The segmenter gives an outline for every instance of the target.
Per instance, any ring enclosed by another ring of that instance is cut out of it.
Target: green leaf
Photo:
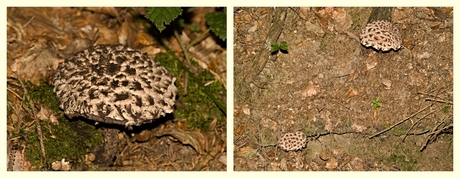
[[[145,15],[145,17],[154,23],[157,28],[160,32],[166,28],[164,25],[166,25],[170,24],[170,22],[174,20],[182,13],[182,9],[179,7],[149,7],[148,9],[147,7],[147,12]]]
[[[288,51],[288,46],[286,41],[282,41],[280,44],[280,49],[286,51]]]
[[[271,45],[271,49],[270,52],[273,53],[278,51],[279,49],[279,45],[275,42],[274,41]]]
[[[374,100],[372,100],[373,105],[373,109],[376,109],[377,107],[381,107],[381,104],[379,103],[380,97],[378,97]]]
[[[210,12],[205,14],[205,18],[207,22],[207,23],[210,27],[211,31],[213,31],[215,35],[219,37],[220,39],[225,40],[226,38],[226,13],[224,12]]]
[[[195,23],[192,23],[190,28],[192,32],[199,32],[200,30],[199,26]]]

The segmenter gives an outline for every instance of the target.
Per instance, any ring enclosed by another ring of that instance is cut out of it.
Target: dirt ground
[[[220,107],[226,108],[226,41],[219,38],[211,32],[204,15],[209,12],[222,11],[223,8],[205,7],[182,8],[182,26],[174,28],[168,25],[166,29],[160,33],[150,21],[145,18],[146,8],[138,7],[133,8],[113,7],[81,7],[73,8],[67,7],[39,8],[7,7],[7,14],[7,111],[7,171],[49,171],[53,170],[90,171],[106,170],[115,171],[150,171],[154,170],[171,171],[185,170],[190,171],[226,171],[226,115]],[[68,119],[59,108],[51,83],[53,75],[59,64],[77,52],[97,44],[122,44],[139,49],[158,61],[175,75],[177,79],[175,84],[179,90],[174,112],[152,123],[129,130],[123,130],[118,135],[120,143],[116,157],[112,166],[105,167],[95,164],[97,156],[94,150],[103,144],[100,131],[103,124],[98,125],[83,118]],[[193,41],[198,42],[188,48],[182,48]]]
[[[284,25],[278,40],[267,42],[267,36],[273,35],[270,29],[279,8],[268,8],[234,7],[234,14],[234,156],[234,171],[288,171],[295,170],[332,171],[336,170],[367,171],[383,170],[396,171],[453,171],[453,8],[392,8],[391,19],[402,35],[402,49],[383,52],[364,47],[352,36],[359,34],[368,21],[372,8],[367,7],[357,8],[287,8]],[[276,146],[278,138],[285,132],[300,130],[307,135],[309,141],[303,150],[286,152]],[[271,43],[286,41],[290,49],[272,54],[268,50]],[[256,77],[251,78],[255,63],[263,61],[258,59],[268,59],[261,72]],[[262,51],[261,58],[257,55]]]

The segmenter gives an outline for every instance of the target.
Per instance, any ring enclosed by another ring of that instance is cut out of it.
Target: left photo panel
[[[226,105],[227,31],[226,20],[227,8],[223,7],[48,7],[7,7],[7,167],[7,171],[226,171],[227,120]]]

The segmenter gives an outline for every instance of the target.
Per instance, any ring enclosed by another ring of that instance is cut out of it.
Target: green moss
[[[221,97],[226,95],[226,91],[222,84],[215,80],[211,73],[206,70],[201,71],[198,75],[191,76],[191,74],[185,75],[188,70],[184,68],[173,52],[159,53],[154,59],[158,61],[175,75],[177,79],[176,81],[176,85],[179,91],[178,98],[186,107],[177,108],[174,113],[176,119],[185,119],[189,126],[201,129],[206,131],[213,119],[217,119],[217,125],[226,124],[226,118],[225,113],[222,112],[216,103]],[[187,95],[183,95],[185,92],[184,88],[186,79],[187,81]],[[215,81],[206,86],[203,85],[210,81]],[[197,66],[199,65],[192,61],[192,65]]]
[[[42,83],[40,86],[36,86],[30,83],[25,83],[30,98],[36,107],[43,106],[52,110],[57,118],[59,124],[53,124],[49,121],[40,121],[44,144],[47,162],[45,164],[49,165],[53,162],[64,158],[71,161],[76,161],[84,155],[92,151],[95,146],[103,143],[103,136],[97,131],[95,127],[80,120],[68,120],[59,109],[59,102],[53,91],[53,87]],[[13,135],[24,137],[26,144],[25,155],[31,163],[34,170],[41,170],[44,166],[42,162],[42,155],[39,140],[39,138],[35,124],[31,124],[30,126],[22,128],[16,132],[12,132]],[[33,121],[33,117],[27,117],[22,119],[28,123]],[[30,105],[30,101],[25,101],[26,105]]]
[[[402,171],[417,171],[418,169],[417,165],[418,163],[418,159],[420,156],[420,152],[415,151],[411,151],[410,149],[399,147],[401,146],[396,145],[394,151],[393,151],[388,159],[389,162],[396,163],[400,167]]]

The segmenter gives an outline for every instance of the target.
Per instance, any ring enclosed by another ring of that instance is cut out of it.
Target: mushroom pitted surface
[[[158,62],[152,59],[138,50],[121,45],[98,45],[79,52],[59,65],[54,80],[54,91],[57,95],[60,101],[60,107],[69,118],[81,116],[94,121],[112,124],[124,125],[129,128],[151,122],[156,119],[164,115],[173,111],[177,89],[174,83],[176,79],[173,75]]]
[[[380,21],[375,21],[366,25],[362,30],[359,37],[361,41],[360,41],[364,46],[368,47],[372,47],[377,50],[388,51],[392,49],[396,51],[401,48],[401,44],[402,42],[400,33],[398,29],[391,22],[383,20],[378,20]]]
[[[280,137],[277,143],[278,147],[279,147],[285,151],[296,151],[301,149],[305,147],[308,141],[306,135],[301,131],[296,131],[294,132],[289,132]]]

